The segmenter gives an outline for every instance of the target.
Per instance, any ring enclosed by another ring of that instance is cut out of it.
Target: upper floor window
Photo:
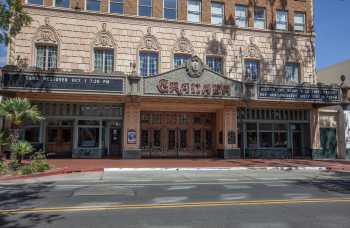
[[[101,1],[99,0],[86,0],[86,10],[91,11],[100,11]]]
[[[265,29],[266,25],[266,21],[265,10],[264,8],[258,8],[260,7],[256,8],[255,7],[254,14],[254,28],[263,29]]]
[[[298,83],[300,80],[300,65],[297,63],[287,63],[285,67],[285,78],[287,82],[294,82]]]
[[[177,18],[177,0],[164,0],[164,18],[171,20],[176,20]]]
[[[207,56],[206,58],[206,62],[210,69],[214,71],[215,72],[222,74],[223,72],[223,62],[222,57],[214,56]]]
[[[287,30],[288,24],[288,12],[286,11],[278,10],[276,16],[276,29],[281,30]]]
[[[140,52],[140,72],[141,76],[150,76],[158,74],[158,53],[156,52]]]
[[[141,16],[152,16],[152,0],[139,0],[138,11],[138,15]]]
[[[94,50],[95,58],[95,63],[94,67],[95,71],[100,72],[106,73],[110,73],[114,71],[114,50],[112,49],[96,49]]]
[[[109,3],[109,11],[110,13],[114,13],[123,14],[124,12],[124,0],[110,0]]]
[[[212,2],[211,5],[211,24],[214,24],[219,25],[223,24],[224,20],[224,5],[222,3],[216,2]]]
[[[247,19],[247,7],[245,6],[240,5],[236,5],[235,10],[235,17],[236,25],[239,27],[246,27],[248,26]]]
[[[260,71],[260,65],[258,60],[245,60],[245,79],[249,80],[253,80],[254,81],[258,80]]]
[[[188,9],[187,15],[187,19],[189,22],[193,22],[198,23],[201,21],[201,1],[199,0],[188,0],[187,5],[187,11]]]
[[[191,55],[187,54],[174,54],[174,68],[178,68],[184,66],[187,61],[191,58]]]
[[[301,12],[296,12],[294,16],[294,30],[297,31],[304,32],[305,30],[305,13]]]
[[[36,67],[37,67],[44,70],[53,69],[57,68],[57,48],[56,46],[42,45],[37,45],[36,48]]]
[[[43,5],[43,0],[27,0],[28,5],[29,4],[38,5]]]
[[[70,6],[70,0],[57,0],[53,1],[55,2],[55,7],[69,8]]]

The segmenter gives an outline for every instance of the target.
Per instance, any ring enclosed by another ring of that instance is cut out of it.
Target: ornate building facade
[[[2,93],[6,96],[26,97],[39,106],[46,118],[38,125],[28,124],[23,132],[23,137],[42,146],[45,151],[58,156],[89,157],[117,156],[122,158],[185,157],[214,157],[235,158],[278,157],[282,158],[309,157],[320,153],[318,125],[318,107],[339,102],[341,96],[339,87],[318,86],[315,77],[315,63],[312,0],[133,0],[26,0],[25,7],[33,19],[31,25],[24,28],[9,47],[9,65],[4,69],[2,77]]]

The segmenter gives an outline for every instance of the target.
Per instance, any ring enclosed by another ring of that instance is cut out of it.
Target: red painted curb
[[[95,168],[93,169],[64,169],[53,171],[46,172],[33,174],[29,175],[18,176],[14,176],[0,177],[0,181],[13,180],[27,179],[31,178],[40,177],[50,176],[66,174],[72,173],[85,172],[101,172],[105,169],[101,168]]]

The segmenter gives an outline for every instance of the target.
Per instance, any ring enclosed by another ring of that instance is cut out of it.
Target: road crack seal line
[[[181,203],[175,203],[153,204],[130,204],[120,205],[120,204],[108,206],[88,206],[83,207],[79,206],[75,207],[64,207],[42,208],[24,208],[16,209],[0,210],[0,215],[15,214],[42,213],[50,213],[54,212],[59,213],[75,212],[94,211],[122,210],[139,209],[151,209],[174,208],[184,208],[207,207],[236,206],[256,206],[263,205],[267,206],[280,205],[291,205],[313,203],[346,203],[350,202],[350,198],[315,198],[313,199],[303,199],[281,200],[248,200],[226,201],[213,201],[203,202]]]

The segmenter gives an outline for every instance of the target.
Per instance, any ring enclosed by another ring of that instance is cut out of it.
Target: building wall
[[[259,30],[251,28],[237,28],[233,26],[218,26],[210,25],[210,12],[209,1],[203,1],[203,6],[209,3],[208,7],[203,7],[203,24],[196,24],[184,22],[187,17],[185,0],[179,0],[178,21],[165,23],[161,16],[162,7],[154,7],[153,11],[156,18],[142,18],[135,16],[136,10],[136,1],[126,0],[125,5],[125,14],[130,16],[120,16],[103,13],[84,12],[50,7],[52,1],[44,1],[48,8],[30,6],[25,9],[32,15],[33,21],[30,26],[24,28],[10,48],[10,63],[15,63],[15,59],[19,56],[27,59],[30,66],[35,66],[34,40],[39,28],[47,23],[58,37],[59,51],[59,68],[65,71],[77,69],[87,72],[93,71],[93,41],[102,29],[102,24],[106,23],[106,30],[111,36],[116,45],[115,52],[115,70],[130,73],[132,63],[138,64],[138,53],[148,30],[158,45],[156,49],[159,53],[160,58],[160,73],[166,72],[173,69],[173,54],[182,33],[194,50],[193,54],[198,55],[205,63],[205,57],[209,52],[209,48],[215,40],[225,49],[213,54],[221,55],[224,59],[224,74],[232,79],[242,80],[244,58],[249,58],[251,48],[255,52],[253,57],[261,60],[261,78],[266,81],[275,82],[280,82],[284,74],[284,64],[292,58],[301,64],[301,82],[315,83],[314,72],[314,36],[310,33],[304,33],[284,32],[272,30]],[[311,0],[303,1],[288,1],[286,9],[290,11],[288,20],[293,21],[293,14],[294,10],[306,11],[307,25],[307,32],[312,27],[310,10]],[[225,1],[226,17],[234,14],[233,5],[237,3],[251,5],[246,1]],[[273,24],[274,11],[267,10],[267,24]],[[265,6],[269,9],[270,5],[266,5],[266,1],[257,1],[257,6]],[[275,9],[281,9],[280,1],[276,1]],[[103,1],[102,11],[108,9]],[[154,3],[160,4],[161,2],[154,0]],[[81,2],[80,6],[86,4]]]

